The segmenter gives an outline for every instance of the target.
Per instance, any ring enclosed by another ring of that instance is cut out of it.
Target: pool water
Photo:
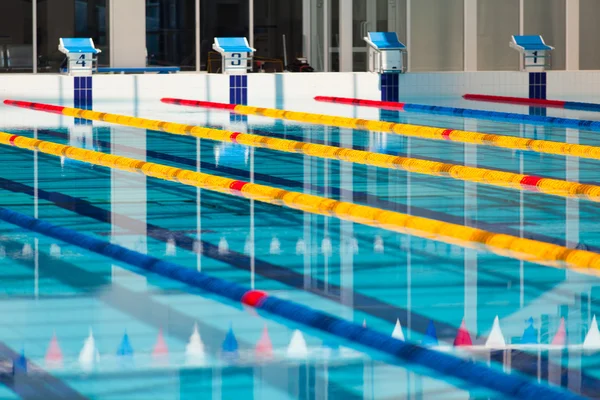
[[[0,206],[116,244],[315,308],[391,335],[398,320],[406,340],[420,343],[433,324],[441,347],[448,352],[463,320],[475,344],[484,344],[497,315],[507,343],[523,344],[526,328],[540,344],[550,344],[564,317],[568,348],[550,352],[542,346],[514,350],[461,352],[459,357],[474,358],[508,374],[518,374],[589,397],[600,397],[600,352],[579,348],[599,311],[600,279],[593,275],[564,270],[286,208],[11,147],[0,148]],[[281,399],[502,398],[499,394],[413,365],[401,364],[377,352],[255,310],[62,242],[0,221],[0,313],[3,319],[0,335],[0,398],[20,398],[32,393],[47,398],[152,399]],[[600,252],[597,205],[592,202],[287,153],[105,124],[75,125],[72,118],[0,106],[0,131],[267,185],[591,251]],[[251,117],[232,123],[228,113],[151,103],[95,103],[96,110],[359,149],[589,183],[597,182],[598,161],[457,143]],[[317,112],[593,145],[600,143],[596,133],[544,126],[534,126],[318,104],[304,100],[279,107]],[[467,102],[452,98],[420,98],[414,102],[527,113],[527,107]],[[12,380],[9,362],[23,353],[29,361],[27,374]],[[598,118],[592,113],[549,109],[548,114],[583,119]]]

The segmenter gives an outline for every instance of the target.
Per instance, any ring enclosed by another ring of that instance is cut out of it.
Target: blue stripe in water
[[[270,313],[334,335],[352,342],[372,348],[393,356],[401,360],[423,366],[445,375],[454,377],[481,387],[485,387],[512,397],[523,399],[583,399],[575,394],[542,385],[517,375],[507,375],[480,363],[475,363],[413,344],[404,342],[378,332],[293,302],[269,296],[256,307]],[[176,280],[238,302],[251,289],[182,266],[124,248],[63,227],[4,208],[0,208],[0,219],[25,229],[51,237],[165,277]]]
[[[388,321],[392,323],[398,318],[402,320],[412,319],[411,329],[416,332],[425,333],[430,319],[424,316],[357,292],[351,294],[353,300],[352,305],[354,309]],[[47,192],[43,190],[38,190],[38,198],[50,201],[60,207],[97,220],[111,224],[113,213],[93,205],[85,200],[54,192]],[[116,218],[130,231],[146,232],[149,237],[165,242],[170,239],[174,239],[176,246],[189,251],[193,251],[195,240],[185,235],[155,225],[149,224],[122,215]],[[270,263],[260,259],[255,259],[255,272],[264,277],[304,291],[304,275],[284,267]],[[249,271],[250,260],[246,255],[230,251],[226,256],[219,254],[217,246],[209,242],[201,241],[204,250],[203,255],[220,261],[239,269]],[[537,365],[537,357],[532,357],[525,353],[513,355],[513,369],[532,376],[537,376],[537,367],[532,369],[531,365]],[[0,178],[0,184],[4,189],[33,195],[34,189],[23,184]],[[312,289],[311,293],[327,298],[332,301],[341,302],[341,298],[330,293],[342,293],[345,289],[339,286],[329,283],[329,293],[324,293],[316,289]],[[582,374],[583,387],[591,392],[600,387],[600,383],[593,377]],[[434,321],[438,329],[448,336],[454,336],[457,330],[454,326],[441,321]],[[315,278],[311,278],[316,287],[324,287],[324,282]]]

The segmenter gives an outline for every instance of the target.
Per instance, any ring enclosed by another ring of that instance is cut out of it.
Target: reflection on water
[[[600,338],[595,318],[598,295],[597,277],[538,265],[441,242],[419,238],[153,179],[12,149],[5,150],[0,160],[16,168],[1,171],[2,206],[96,236],[109,237],[111,242],[311,306],[403,339],[486,363],[509,374],[518,373],[589,396],[600,393],[596,368]],[[165,398],[233,398],[253,396],[257,398],[464,398],[493,395],[414,367],[400,366],[378,355],[338,343],[332,338],[222,302],[165,280],[89,254],[2,224],[0,256],[3,277],[1,311],[12,317],[13,324],[0,329],[0,339],[18,353],[24,349],[31,378],[48,371],[85,395],[127,398],[143,393],[164,393]],[[48,126],[20,134],[115,154],[405,213],[566,246],[600,250],[596,229],[597,208],[588,202],[335,161],[131,129],[78,126],[69,130]],[[595,161],[571,159],[452,143],[428,141],[378,133],[362,134],[343,129],[312,126],[277,125],[237,127],[274,136],[366,148],[377,151],[587,182],[595,181]],[[547,133],[576,143],[579,132],[551,129]],[[477,121],[447,120],[458,129],[477,130]],[[525,126],[508,128],[525,137],[542,134]],[[13,359],[5,353],[3,367],[12,371]]]

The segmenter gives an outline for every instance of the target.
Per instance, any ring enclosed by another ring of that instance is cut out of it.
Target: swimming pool
[[[518,374],[590,397],[600,397],[599,352],[580,349],[597,311],[597,277],[283,207],[2,145],[0,178],[2,207],[115,244],[327,312],[390,335],[399,319],[406,341],[429,343],[432,324],[439,342],[451,346],[463,319],[475,345],[484,344],[497,314],[507,343],[550,343],[564,317],[568,347],[559,351],[533,345],[515,350],[456,352],[460,357],[476,359],[508,374]],[[147,398],[499,398],[497,393],[411,364],[401,364],[377,352],[196,289],[63,242],[0,221],[3,295],[0,305],[6,320],[0,329],[0,358],[13,360],[22,351],[31,363],[27,374],[1,387],[3,399],[22,396],[28,391],[51,397]],[[0,111],[24,122],[0,123],[0,131],[216,175],[566,246],[599,252],[600,236],[595,230],[597,210],[595,202],[307,156],[101,123],[74,125],[72,118],[4,107]],[[95,102],[95,110],[377,152],[588,183],[595,182],[598,161],[506,149],[254,117],[232,119],[228,113],[147,102]],[[595,133],[544,126],[520,125],[442,116],[366,110],[340,105],[324,105],[304,99],[277,107],[385,120],[598,146]],[[421,98],[414,102],[475,108],[472,103],[452,98]],[[528,107],[477,103],[477,108],[527,113]],[[594,113],[549,109],[548,114],[594,120]],[[61,351],[50,343],[54,334]],[[194,324],[204,345],[199,346]]]

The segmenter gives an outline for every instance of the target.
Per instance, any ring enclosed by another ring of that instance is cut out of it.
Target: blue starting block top
[[[216,51],[223,53],[254,53],[255,49],[251,48],[246,38],[244,37],[216,37],[213,47]]]
[[[114,67],[98,67],[96,72],[101,73],[144,73],[148,72],[153,73],[164,74],[175,73],[180,71],[180,67],[132,67],[128,68]]]
[[[554,50],[554,48],[550,46],[546,45],[541,35],[529,35],[521,36],[513,35],[512,37],[513,41],[512,45],[516,48],[526,51]]]
[[[65,54],[76,53],[85,53],[98,54],[102,50],[95,48],[92,38],[60,38],[59,45],[59,51]]]
[[[396,32],[368,32],[368,37],[364,39],[373,47],[380,50],[405,50],[406,46],[402,43],[399,40]]]

